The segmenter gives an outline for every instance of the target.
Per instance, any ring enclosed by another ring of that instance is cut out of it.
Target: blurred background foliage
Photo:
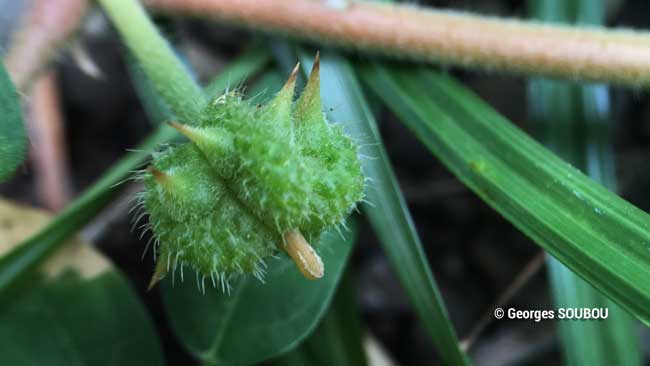
[[[382,105],[371,99],[369,108],[374,112],[387,151],[451,320],[460,339],[468,336],[503,292],[541,251],[538,247],[466,188]],[[151,109],[138,98],[137,77],[124,64],[124,47],[115,32],[97,10],[93,10],[85,23],[80,42],[101,71],[102,77],[96,78],[84,73],[70,52],[61,53],[54,65],[65,129],[65,152],[71,196],[75,196],[93,182],[127,150],[135,146],[153,131]],[[370,225],[366,220],[360,220],[357,243],[351,255],[343,287],[336,295],[333,305],[312,336],[295,351],[268,364],[301,365],[305,357],[324,359],[323,346],[338,351],[326,354],[333,359],[322,364],[343,364],[343,358],[359,365],[366,355],[357,353],[362,344],[378,344],[395,364],[436,364],[441,360]],[[173,331],[159,291],[145,291],[154,264],[151,256],[141,258],[148,235],[141,239],[139,230],[130,230],[127,198],[121,197],[85,229],[82,235],[91,239],[127,278],[146,307],[160,339],[160,347],[168,364],[194,364],[194,358],[183,346]],[[608,131],[610,155],[617,164],[612,172],[619,194],[645,211],[650,211],[649,175],[650,151],[650,99],[646,91],[613,87],[609,91]],[[567,357],[556,322],[502,321],[488,324],[468,353],[475,365],[520,364],[557,364]],[[194,66],[197,78],[205,84],[235,58],[259,44],[259,34],[195,19],[156,17],[156,21],[183,59]],[[528,78],[451,68],[448,72],[479,95],[499,112],[524,130],[544,139],[537,129],[539,120],[531,111],[544,95],[530,92],[534,84]],[[602,21],[608,26],[650,29],[650,4],[643,0],[617,0],[603,2]],[[428,1],[421,5],[471,11],[476,13],[527,18],[532,16],[528,2],[516,0]],[[518,309],[543,309],[556,307],[548,272],[543,269],[533,274],[507,304]],[[37,194],[34,163],[29,161],[11,180],[0,184],[1,196],[34,206],[45,206]],[[30,1],[0,0],[0,50],[5,49],[15,22]],[[638,338],[641,359],[647,359],[650,351],[650,331],[635,323],[632,332]],[[285,73],[272,72],[251,77],[246,84],[277,84]],[[352,340],[350,348],[329,342],[334,328],[345,334],[366,334]],[[557,86],[556,94],[567,88],[577,87]]]

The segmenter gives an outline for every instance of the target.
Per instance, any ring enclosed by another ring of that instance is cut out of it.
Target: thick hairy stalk
[[[202,91],[191,75],[174,52],[168,43],[158,32],[140,5],[135,0],[98,0],[119,33],[157,92],[168,105],[173,113],[184,123],[197,123],[201,110],[205,107],[206,99]]]
[[[395,5],[343,0],[333,1],[297,0],[144,0],[151,9],[172,13],[214,18],[248,26],[254,28],[365,51],[379,52],[405,58],[487,69],[540,74],[554,77],[575,78],[636,86],[650,85],[650,33],[644,32],[580,28],[477,16],[458,12],[440,11],[407,5]]]

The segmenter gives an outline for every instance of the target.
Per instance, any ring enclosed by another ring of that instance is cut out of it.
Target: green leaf
[[[366,191],[366,199],[369,203],[363,205],[364,211],[377,234],[402,284],[406,290],[426,330],[431,337],[444,363],[448,365],[464,364],[465,360],[443,301],[433,277],[405,201],[397,182],[379,133],[376,122],[369,108],[353,70],[346,60],[332,53],[325,52],[321,59],[321,89],[323,102],[331,121],[340,121],[345,125],[346,131],[362,145],[360,153],[366,157],[363,161],[364,174],[370,179]],[[304,71],[308,70],[313,61],[303,54],[301,58]]]
[[[5,256],[0,258],[0,294],[11,287],[52,253],[65,240],[91,220],[111,199],[118,190],[117,186],[126,179],[130,177],[133,171],[138,168],[161,143],[168,142],[178,137],[177,131],[163,124],[154,133],[114,165],[95,183],[69,205],[46,226],[41,230]],[[240,82],[235,78],[242,74],[232,74],[228,77],[234,83]],[[231,66],[235,68],[239,60],[234,60]],[[164,111],[160,111],[160,115],[164,115]],[[157,105],[163,105],[162,101]]]
[[[0,62],[0,168],[0,182],[6,180],[16,169],[23,161],[25,157],[26,145],[27,139],[17,92],[3,64]]]
[[[363,79],[437,157],[465,184],[518,228],[573,271],[645,323],[650,324],[650,242],[650,216],[595,182],[556,156],[510,123],[475,95],[449,77],[409,65],[386,67],[374,63],[360,66]]]
[[[325,266],[325,277],[316,281],[309,281],[303,277],[290,259],[284,255],[269,262],[264,284],[252,276],[244,276],[233,282],[231,294],[224,293],[208,284],[204,295],[197,289],[198,279],[188,278],[181,282],[178,274],[163,281],[163,300],[171,323],[182,344],[201,362],[209,364],[250,365],[291,350],[314,329],[328,307],[351,251],[356,235],[356,225],[351,225],[351,232],[346,234],[345,240],[336,232],[328,231],[317,246]]]
[[[7,365],[158,365],[163,363],[161,348],[153,325],[145,309],[125,279],[108,261],[87,244],[79,241],[69,241],[31,280],[29,285],[0,298],[0,364]],[[33,209],[23,208],[0,200],[0,219],[4,223],[0,228],[0,236],[4,239],[3,248],[7,248],[48,221],[48,215]]]
[[[609,89],[603,85],[579,85],[547,79],[534,79],[529,82],[528,93],[530,116],[543,142],[568,161],[614,192],[616,183],[612,153],[608,138],[610,130],[608,126],[609,112]],[[548,271],[556,308],[607,308],[610,314],[606,320],[594,321],[570,320],[557,323],[567,365],[639,365],[641,360],[635,328],[631,318],[627,313],[553,257],[547,256]],[[546,0],[542,1],[530,1],[531,14],[544,21],[576,22],[594,24],[601,24],[604,16],[604,2],[591,0],[587,1]]]
[[[363,333],[361,327],[361,320],[358,313],[354,289],[349,271],[342,280],[332,304],[314,332],[305,340],[301,343],[299,347],[275,360],[272,365],[279,366],[302,366],[306,365],[315,366],[363,366],[368,364],[363,346]]]
[[[39,279],[28,288],[4,304],[0,313],[0,363],[7,365],[159,365],[163,364],[162,354],[155,330],[146,311],[124,277],[116,271],[112,271],[89,280],[81,278],[74,272],[68,272],[52,280]]]

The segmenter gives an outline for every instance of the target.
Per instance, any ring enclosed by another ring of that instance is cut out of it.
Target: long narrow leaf
[[[472,93],[449,77],[411,66],[386,67],[378,64],[361,65],[363,78],[370,86],[432,152],[464,183],[523,232],[572,270],[644,322],[650,323],[650,236],[650,216],[595,182],[562,160],[510,123]]]
[[[542,142],[549,146],[562,157],[610,189],[615,192],[615,179],[612,152],[608,142],[609,90],[605,85],[578,85],[554,80],[534,79],[529,82],[528,95],[530,115]],[[567,365],[639,365],[640,361],[638,343],[631,317],[627,313],[553,257],[547,255],[547,263],[550,282],[556,308],[607,308],[609,312],[607,320],[593,321],[576,320],[557,322]],[[529,2],[531,14],[540,20],[559,22],[576,22],[592,24],[601,24],[604,17],[604,2],[596,0],[583,1],[579,0],[534,0]]]
[[[366,157],[363,162],[364,174],[371,179],[366,190],[366,199],[369,203],[363,206],[365,213],[377,234],[402,284],[406,290],[426,330],[433,340],[444,364],[451,365],[461,365],[465,363],[465,358],[459,347],[457,337],[430,269],[405,201],[395,177],[381,139],[377,126],[352,68],[342,57],[326,52],[321,59],[321,86],[324,105],[330,107],[327,112],[331,120],[343,123],[348,133],[362,144],[361,154]],[[308,70],[313,62],[307,55],[302,55],[303,70]]]

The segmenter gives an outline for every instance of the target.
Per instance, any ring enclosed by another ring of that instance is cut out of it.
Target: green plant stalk
[[[236,88],[248,78],[254,75],[268,64],[271,58],[270,53],[266,47],[249,47],[249,49],[237,57],[236,61],[232,63],[221,72],[218,77],[213,78],[203,89],[207,99],[210,100],[217,97],[226,90]],[[150,121],[155,124],[177,119],[167,104],[156,91],[155,87],[145,73],[133,54],[130,50],[125,56],[128,69],[132,80],[139,98]],[[255,42],[253,46],[258,46]]]
[[[528,95],[530,116],[543,142],[558,154],[612,191],[616,191],[616,181],[614,172],[613,155],[608,141],[609,91],[605,85],[574,85],[554,80],[534,79],[529,82]],[[637,338],[631,316],[553,257],[547,255],[547,266],[556,308],[588,308],[599,307],[608,309],[610,315],[606,320],[586,321],[577,320],[556,322],[559,328],[566,365],[639,365],[641,361]],[[531,14],[540,20],[594,24],[602,23],[604,16],[604,3],[600,1],[531,0],[529,4]]]
[[[321,57],[322,83],[322,97],[328,114],[331,120],[343,122],[347,132],[362,144],[360,154],[367,157],[362,162],[365,175],[370,178],[366,192],[366,202],[362,207],[390,260],[401,282],[408,294],[425,329],[432,339],[445,365],[461,365],[466,364],[465,356],[460,349],[457,337],[425,255],[406,203],[398,184],[380,136],[376,122],[369,108],[353,69],[345,59],[332,52],[324,52]],[[310,56],[304,51],[299,53],[303,65],[310,65],[312,61]]]
[[[43,261],[59,247],[62,243],[92,219],[110,200],[118,190],[115,186],[126,179],[148,158],[150,153],[161,143],[167,142],[180,136],[177,132],[164,124],[155,131],[150,137],[119,161],[97,181],[58,215],[41,231],[19,245],[13,250],[0,258],[0,294],[4,293]],[[214,79],[213,84],[227,85],[231,82],[238,83],[256,70],[241,67],[238,58],[218,76]]]
[[[465,13],[419,7],[412,5],[379,4],[367,1],[348,0],[335,2],[304,0],[283,1],[271,0],[145,0],[146,5],[157,11],[218,19],[256,29],[278,33],[298,38],[396,57],[493,70],[512,71],[525,74],[534,73],[548,76],[611,82],[635,86],[647,86],[650,82],[650,32],[616,31],[593,28],[575,28],[543,25],[538,23],[473,15]]]
[[[534,241],[584,279],[646,324],[650,324],[650,282],[646,281],[650,273],[650,216],[592,180],[559,158],[506,120],[472,93],[449,77],[409,66],[394,66],[389,68],[376,63],[359,65],[363,79],[437,157],[466,185]]]
[[[159,33],[139,3],[133,0],[99,0],[111,20],[149,79],[157,92],[168,105],[173,113],[184,123],[194,123],[199,120],[199,115],[206,103],[206,98],[200,86],[189,76],[190,74],[185,66],[175,55],[169,44]]]

